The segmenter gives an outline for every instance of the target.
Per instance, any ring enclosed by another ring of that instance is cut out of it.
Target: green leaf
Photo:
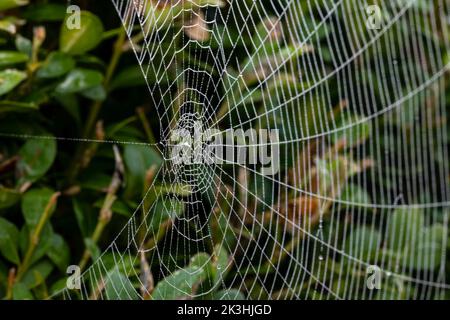
[[[38,286],[45,281],[45,279],[49,276],[53,269],[53,265],[48,261],[42,261],[33,266],[27,271],[23,277],[22,281],[26,286],[27,288],[32,289]]]
[[[230,222],[230,217],[229,219],[228,213],[222,212],[219,214],[214,214],[211,218],[211,227],[213,239],[213,243],[222,243],[225,248],[234,248],[236,244],[237,239],[239,239],[239,235],[236,235]]]
[[[19,34],[19,35],[16,36],[15,43],[17,50],[28,55],[29,58],[30,56],[31,58],[33,49],[32,46],[32,41],[24,37]]]
[[[115,268],[109,272],[105,280],[106,283],[105,288],[105,294],[108,300],[138,300],[139,296],[128,278],[117,269],[119,268]]]
[[[121,88],[127,88],[131,87],[142,86],[146,84],[145,78],[143,77],[141,68],[138,66],[132,66],[120,71],[113,79],[110,86],[110,90],[113,90]],[[153,83],[150,80],[149,83]]]
[[[2,100],[4,101],[0,101],[0,113],[27,113],[31,111],[36,111],[38,110],[38,106],[37,106],[33,103],[20,102],[14,101]]]
[[[47,252],[47,255],[52,262],[58,267],[61,272],[65,273],[68,265],[69,265],[70,254],[70,250],[68,246],[63,237],[55,233],[52,234],[50,246]]]
[[[405,246],[404,250],[405,254],[404,260],[403,260],[408,268],[416,270],[421,270],[432,271],[441,266],[441,260],[443,255],[445,255],[445,251],[443,251],[443,241],[446,235],[446,232],[442,224],[436,224],[435,225],[425,228],[419,233],[414,235],[415,240],[413,246]]]
[[[80,179],[80,183],[81,187],[86,189],[98,191],[106,191],[111,181],[111,176],[99,172],[95,173],[96,172],[88,174],[83,174],[81,178]]]
[[[252,37],[251,46],[252,50],[262,54],[269,55],[275,52],[280,49],[280,45],[282,37],[282,32],[281,27],[282,25],[276,17],[271,16],[265,18],[257,25],[256,32]]]
[[[58,103],[65,109],[70,116],[72,116],[78,126],[80,126],[81,122],[81,118],[80,107],[76,94],[62,94],[54,92],[53,96]]]
[[[176,271],[159,282],[152,295],[152,298],[156,300],[174,300],[186,298],[191,298],[196,293],[196,289],[203,280],[208,277],[210,270],[210,266],[209,262],[210,258],[206,253],[200,253],[193,257],[188,267]]]
[[[63,290],[67,288],[67,277],[63,277],[52,284],[50,288],[50,295],[54,295],[62,292]]]
[[[331,135],[334,142],[345,140],[348,147],[354,147],[363,143],[369,138],[371,131],[371,127],[370,122],[358,116],[354,115],[350,116],[340,115],[336,122],[336,128],[340,129]]]
[[[39,241],[30,260],[30,264],[34,263],[41,259],[49,251],[52,244],[52,238],[54,233],[51,224],[47,223],[44,227],[40,236]],[[20,231],[19,240],[20,249],[23,255],[25,255],[29,245],[30,238],[30,234],[33,230],[26,226],[28,225],[24,225]]]
[[[348,203],[344,203],[340,205],[344,208],[348,208],[352,207],[352,204],[367,204],[367,205],[372,203],[372,200],[370,196],[366,190],[355,184],[349,183],[347,184],[346,184],[342,191],[340,195],[340,200]]]
[[[68,74],[63,82],[58,85],[56,89],[56,93],[75,93],[83,91],[101,85],[103,81],[103,76],[100,72],[86,69],[75,69]]]
[[[22,82],[27,76],[25,72],[20,71],[12,69],[8,69],[6,70],[0,71],[0,96],[5,94],[11,91],[12,90]]]
[[[31,182],[35,182],[45,175],[45,174],[51,167],[56,157],[57,147],[56,141],[52,139],[29,139],[22,147],[19,152],[20,160],[18,161],[17,168],[19,174],[21,178],[19,184],[27,181]]]
[[[4,31],[13,35],[16,34],[17,30],[17,26],[23,25],[24,23],[24,21],[17,18],[13,16],[9,16],[11,17],[7,17],[0,19],[0,30],[3,31]]]
[[[28,287],[24,283],[20,282],[14,284],[12,292],[12,296],[13,300],[33,300],[34,298],[31,292]]]
[[[126,145],[124,149],[124,160],[127,171],[126,179],[127,187],[126,194],[129,195],[138,193],[140,194],[143,189],[146,172],[150,169],[152,165],[160,166],[163,161],[159,153],[152,148],[148,147],[132,145]]]
[[[125,217],[130,218],[134,210],[130,209],[130,207],[124,202],[120,200],[116,200],[113,204],[111,208],[112,212],[115,213],[119,214]],[[94,207],[100,209],[102,208],[104,201],[104,199],[100,199],[94,203]]]
[[[75,67],[75,61],[69,56],[61,52],[52,52],[38,71],[37,70],[36,77],[46,79],[59,77],[64,75]]]
[[[47,206],[54,192],[53,190],[45,188],[40,189],[33,189],[27,192],[23,197],[21,206],[24,217],[27,225],[30,229],[34,229],[37,225]],[[54,205],[51,210],[55,209]]]
[[[83,238],[86,238],[90,236],[94,230],[96,222],[96,218],[95,213],[90,205],[77,199],[73,199],[73,207],[80,231]]]
[[[174,220],[178,217],[182,216],[184,212],[184,203],[180,201],[173,199],[164,199],[162,200],[158,200],[152,210],[152,214],[148,216],[149,222],[149,231],[151,236],[157,233],[161,225],[166,221],[170,219]]]
[[[0,11],[10,9],[17,7],[26,5],[28,4],[28,0],[4,0],[0,1]]]
[[[17,247],[19,236],[19,232],[15,225],[6,220],[7,219],[0,218],[0,253],[8,260],[13,263],[18,264],[20,263],[20,260],[18,252],[18,247]]]
[[[134,255],[130,254],[123,254],[121,260],[119,264],[117,262],[117,255],[114,253],[106,253],[102,255],[102,262],[104,265],[104,270],[112,270],[116,267],[120,273],[128,274],[134,270],[139,272],[140,268],[140,261]],[[103,270],[101,273],[103,274]]]
[[[333,196],[338,196],[333,193],[341,189],[345,185],[347,180],[354,175],[361,172],[362,168],[359,164],[355,162],[351,159],[347,157],[341,156],[336,157],[338,158],[330,159],[316,159],[315,162],[317,170],[318,178],[320,182],[320,194],[324,195],[329,194]]]
[[[224,290],[216,292],[213,297],[213,300],[245,300],[245,296],[238,290],[234,289],[230,289],[228,290]]]
[[[106,99],[107,94],[105,89],[102,84],[97,86],[93,87],[85,90],[81,92],[81,95],[89,99],[96,101],[102,101]]]
[[[404,251],[405,245],[410,247],[413,243],[413,237],[417,237],[421,231],[424,225],[424,216],[422,210],[418,209],[406,209],[401,208],[394,211],[390,214],[387,224],[387,248],[399,254]]]
[[[66,6],[62,4],[50,3],[46,3],[42,4],[37,4],[28,6],[23,12],[22,17],[30,21],[42,22],[51,21],[60,21],[64,19],[66,15]]]
[[[96,261],[100,256],[101,252],[100,250],[94,241],[90,238],[85,238],[84,241],[86,248],[90,253],[93,261]]]
[[[229,270],[229,257],[227,252],[223,245],[216,245],[214,248],[212,263],[212,270],[213,286],[220,286],[225,280],[227,274]]]
[[[363,226],[359,226],[354,229],[347,237],[345,245],[345,252],[355,257],[361,258],[365,261],[369,261],[373,259],[381,245],[382,237],[380,232],[371,227]]]
[[[29,58],[27,54],[21,52],[13,51],[0,51],[0,68],[13,65],[16,64],[23,63],[27,62]]]
[[[3,209],[8,208],[14,205],[20,200],[21,194],[21,193],[15,190],[9,189],[2,186],[0,186],[0,209]]]
[[[68,29],[68,19],[71,19],[71,15],[67,16],[63,23],[60,35],[60,50],[66,53],[73,54],[71,55],[83,54],[93,49],[101,42],[104,29],[101,20],[93,14],[87,11],[80,11],[80,29]]]

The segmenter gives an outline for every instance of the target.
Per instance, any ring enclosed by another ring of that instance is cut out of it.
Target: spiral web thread
[[[449,48],[447,29],[449,3],[443,0],[432,1],[376,1],[384,16],[380,28],[368,29],[366,8],[374,3],[370,1],[339,0],[223,1],[138,1],[112,0],[127,32],[143,75],[148,80],[148,88],[161,123],[161,143],[167,158],[153,180],[169,189],[163,191],[154,182],[127,224],[102,255],[83,273],[81,298],[111,299],[110,295],[133,299],[151,296],[138,263],[146,256],[149,265],[159,269],[161,276],[157,280],[168,279],[168,290],[176,290],[178,297],[203,298],[220,289],[236,288],[249,298],[298,299],[329,299],[396,298],[443,299],[450,288],[446,281],[446,257],[449,198],[447,137],[445,95],[449,66],[444,60]],[[204,128],[236,129],[252,127],[278,129],[281,135],[279,143],[282,167],[277,175],[262,175],[259,169],[237,163],[174,167],[166,153],[171,129],[179,127],[191,129],[193,119],[201,120]],[[177,212],[176,201],[186,204],[185,214],[170,221],[168,236],[152,247],[146,249],[138,239],[155,237],[155,207],[162,200],[169,212]],[[225,264],[220,266],[215,255],[190,269],[185,269],[188,259],[181,261],[175,257],[189,257],[198,252],[211,252],[215,243],[230,255]],[[217,270],[230,269],[228,275],[219,278],[201,293],[195,288],[198,275],[211,265]],[[372,265],[378,266],[382,273],[381,290],[366,290],[366,269]],[[228,25],[239,24],[239,37],[248,43],[237,53],[237,44],[231,44],[231,51],[219,47],[230,39]],[[213,243],[211,236],[211,220],[225,220],[221,233],[231,235],[232,240],[221,239]],[[189,27],[209,33],[208,41],[200,41],[188,36]],[[348,189],[349,184],[371,190],[369,199],[356,196],[356,189]],[[290,50],[280,56],[269,51],[280,44],[290,46]],[[131,280],[112,277],[111,265],[115,266]],[[254,38],[255,30],[265,20],[265,37]],[[187,273],[185,283],[170,282],[181,272]],[[79,297],[74,291],[66,289],[61,295],[68,299]],[[165,8],[186,6],[179,10],[160,11],[151,9],[158,5]],[[400,219],[400,228],[389,227],[395,219]],[[146,208],[145,202],[150,196],[157,200]],[[244,80],[252,74],[257,76],[250,85]],[[446,41],[441,47],[435,38],[439,35]],[[141,289],[130,291],[129,280]],[[357,141],[369,130],[365,142]],[[222,114],[218,108],[224,104],[228,106]],[[389,185],[388,190],[380,185],[380,180]],[[119,247],[126,238],[127,248]],[[174,71],[176,78],[170,78],[169,71]]]

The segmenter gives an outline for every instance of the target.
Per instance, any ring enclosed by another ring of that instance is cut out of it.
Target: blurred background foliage
[[[75,1],[82,9],[80,30],[69,30],[65,25],[67,1],[0,0],[0,178],[0,296],[9,299],[46,299],[65,286],[67,265],[77,264],[84,269],[97,258],[134,212],[163,161],[159,148],[137,144],[112,145],[80,140],[123,141],[153,144],[161,140],[160,131],[168,125],[168,118],[159,122],[153,102],[162,99],[168,106],[167,96],[149,98],[148,89],[114,8],[109,1]],[[321,48],[301,47],[282,30],[296,27],[297,21],[276,22],[277,8],[267,5],[266,10],[273,15],[262,19],[253,10],[254,25],[248,25],[248,35],[240,36],[241,21],[234,21],[228,25],[218,24],[210,32],[220,36],[227,27],[226,35],[211,39],[210,33],[199,27],[186,28],[186,37],[209,44],[214,51],[233,52],[227,71],[231,75],[244,74],[240,81],[222,81],[220,91],[211,96],[218,102],[226,92],[234,98],[225,98],[215,112],[218,116],[229,115],[227,126],[248,120],[248,127],[295,127],[310,128],[302,136],[315,135],[314,126],[307,126],[312,120],[325,121],[333,113],[340,127],[363,118],[363,113],[345,114],[344,108],[334,96],[335,109],[311,103],[306,116],[296,109],[291,96],[306,89],[309,84],[298,81],[296,74],[301,73],[296,63],[288,64],[274,77],[250,95],[244,94],[264,81],[274,61],[294,60],[301,55],[320,53],[326,65],[332,66],[333,49],[326,40],[326,27],[319,32],[317,45]],[[118,267],[107,253],[102,259],[110,280],[106,288],[91,288],[91,298],[97,298],[103,289],[110,298],[149,298],[148,291],[154,299],[184,298],[170,286],[175,283],[191,294],[209,293],[207,298],[287,298],[295,296],[314,298],[316,294],[305,287],[314,285],[314,279],[307,280],[304,287],[284,289],[278,277],[289,262],[284,251],[272,244],[267,247],[266,255],[254,255],[255,267],[247,265],[242,280],[251,291],[221,287],[237,274],[238,255],[230,256],[238,235],[248,242],[256,241],[238,225],[224,228],[230,221],[229,216],[233,211],[225,197],[218,200],[219,218],[210,221],[214,246],[207,252],[177,257],[177,263],[187,267],[177,270],[173,260],[162,261],[144,256],[134,260],[136,265]],[[377,202],[375,190],[367,190],[350,179],[373,166],[370,154],[362,160],[353,159],[349,150],[355,150],[369,139],[373,132],[370,122],[362,122],[346,141],[347,133],[332,136],[325,148],[339,153],[338,159],[326,155],[312,164],[311,159],[318,147],[312,144],[305,147],[294,164],[292,156],[282,160],[284,173],[291,177],[298,177],[299,163],[309,163],[310,176],[297,187],[351,202],[371,204]],[[442,238],[446,231],[442,221],[427,222],[427,212],[417,209],[413,213],[399,210],[383,226],[361,223],[348,234],[341,248],[349,252],[357,245],[365,262],[375,260],[381,248],[384,255],[408,262],[407,268],[421,272],[438,272],[438,270],[416,270],[425,267],[414,258],[418,254],[404,247],[409,240],[396,237],[406,220],[413,219],[417,228],[429,234],[424,250],[442,251]],[[184,202],[168,197],[155,204],[152,215],[161,218],[152,220],[150,239],[142,239],[150,247],[162,241],[170,228],[171,218],[184,215]],[[249,190],[263,200],[248,203],[250,210],[256,210],[265,226],[267,205],[276,203],[272,196],[273,181],[252,175]],[[322,260],[322,280],[338,293],[345,289],[333,282],[333,273],[345,270],[363,287],[365,273],[344,260]],[[293,196],[286,192],[280,196],[289,199],[289,206],[303,204],[312,229],[319,226],[318,202],[315,198]],[[315,12],[304,20],[309,27],[320,23],[320,1],[298,1],[294,9]],[[222,0],[193,0],[198,5],[211,5],[213,9],[192,7],[205,21],[216,10],[230,10]],[[150,74],[148,81],[166,88],[176,79],[180,70],[169,67],[160,74]],[[250,121],[260,112],[287,101],[288,106],[274,112],[273,117],[258,123]],[[190,3],[173,6],[149,7],[160,15],[172,16]],[[216,76],[211,60],[198,60],[186,53],[185,59]],[[408,298],[406,287],[412,283],[388,283],[395,297]],[[174,32],[184,23],[196,24],[188,20],[162,22],[154,27]],[[182,38],[175,38],[173,48],[168,45],[172,38],[158,44],[169,56],[183,45]],[[263,275],[277,289],[270,294],[253,279]],[[157,267],[162,262],[174,271],[168,278],[162,278]],[[298,214],[286,208],[279,208],[285,220],[296,221]],[[300,240],[293,236],[283,242],[288,250],[293,250]],[[426,16],[434,1],[417,1]],[[130,276],[130,269],[143,276],[147,288]],[[422,34],[440,43],[445,51],[443,35]],[[377,137],[381,144],[400,137],[394,134]],[[252,221],[245,221],[256,236],[262,233]],[[381,190],[389,193],[389,181],[378,181]],[[124,284],[125,291],[118,293],[114,290],[114,283]],[[325,205],[325,216],[335,209],[331,202]],[[172,189],[162,183],[155,182],[161,192]],[[325,23],[339,23],[340,15]],[[250,50],[254,61],[244,60]],[[266,35],[272,39],[265,44],[260,44]],[[292,119],[292,123],[279,123],[280,119]],[[280,272],[274,272],[273,265],[280,265]],[[150,206],[155,199],[147,199],[146,207]],[[172,106],[172,116],[176,116],[176,106]],[[449,160],[436,158],[436,164]],[[208,268],[198,269],[210,260]],[[289,138],[283,130],[281,140]],[[338,196],[332,191],[343,188]],[[267,26],[275,27],[267,35]],[[320,188],[313,183],[320,178]],[[447,87],[447,110],[450,94]],[[228,247],[220,246],[224,238]],[[165,59],[158,53],[154,59]],[[417,61],[417,68],[426,68]],[[185,196],[181,188],[178,197]],[[348,36],[364,37],[356,33]]]

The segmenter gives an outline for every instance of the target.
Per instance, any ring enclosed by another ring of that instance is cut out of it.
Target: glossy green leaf
[[[40,285],[49,276],[53,269],[53,265],[48,261],[42,261],[33,266],[27,271],[23,277],[22,281],[26,286],[27,288],[32,289]]]
[[[16,34],[17,30],[17,27],[24,24],[25,23],[24,21],[13,16],[9,16],[11,17],[7,17],[0,19],[0,30],[3,31],[7,32],[11,34]]]
[[[73,55],[82,54],[87,52],[93,49],[101,42],[104,29],[101,20],[95,15],[87,11],[80,11],[80,29],[69,29],[67,23],[68,19],[71,19],[71,15],[67,16],[63,23],[60,35],[60,50]]]
[[[183,215],[184,211],[185,204],[180,201],[172,199],[166,199],[157,201],[152,210],[152,214],[148,216],[149,222],[149,229],[150,235],[155,234],[163,223],[170,219],[173,220]]]
[[[62,83],[61,82],[55,90],[59,93],[75,93],[83,91],[100,85],[103,81],[103,76],[100,72],[91,70],[83,69],[75,69],[68,74]]]
[[[336,132],[330,136],[335,142],[345,140],[347,147],[354,147],[363,143],[369,138],[371,131],[371,127],[370,122],[363,118],[355,115],[350,116],[342,115],[336,120]]]
[[[9,92],[15,88],[17,86],[24,80],[25,80],[27,76],[25,72],[20,71],[12,69],[8,69],[6,70],[0,71],[0,96],[5,94]]]
[[[0,51],[0,68],[4,68],[4,67],[27,62],[29,58],[27,54],[21,52],[13,51]]]
[[[405,256],[400,261],[405,264],[409,269],[418,270],[432,271],[438,268],[441,264],[442,257],[446,254],[443,246],[443,242],[446,241],[446,231],[442,224],[436,224],[425,228],[419,233],[413,235],[413,239],[414,241],[412,245],[405,245],[403,251]]]
[[[75,67],[75,62],[73,58],[61,52],[52,52],[48,57],[44,63],[37,72],[36,77],[46,79],[59,77],[64,75]]]
[[[14,205],[20,200],[21,196],[20,192],[0,186],[0,209],[3,209],[8,208]]]
[[[53,229],[50,223],[47,223],[44,227],[42,231],[38,242],[35,248],[32,256],[30,260],[30,265],[36,262],[46,255],[50,249],[51,245],[52,245]],[[21,230],[19,236],[19,242],[20,250],[23,256],[25,255],[29,246],[30,242],[30,235],[33,230],[28,227],[24,225]]]
[[[19,282],[14,284],[12,292],[12,298],[15,300],[33,300],[34,298],[31,292],[27,286],[27,285],[21,282]]]
[[[73,208],[77,222],[81,232],[82,238],[87,238],[91,236],[94,229],[97,221],[95,213],[91,205],[75,198],[73,201]]]
[[[230,263],[228,254],[224,246],[225,245],[216,245],[214,248],[212,263],[212,273],[214,286],[218,286],[225,281],[226,276],[229,270]]]
[[[30,2],[27,0],[4,0],[0,1],[0,11],[15,8],[21,6],[27,5]]]
[[[37,106],[33,103],[20,102],[14,101],[2,100],[4,101],[0,101],[0,114],[15,113],[28,113],[31,111],[36,111],[38,110],[38,106]]]
[[[32,41],[26,38],[19,34],[19,35],[16,36],[15,43],[16,47],[18,51],[27,54],[29,58],[30,57],[32,56]]]
[[[91,239],[89,238],[85,238],[84,241],[86,248],[90,253],[93,261],[96,261],[100,256],[101,252],[99,248],[95,242]]]
[[[69,264],[70,254],[70,250],[68,246],[63,237],[55,233],[52,234],[50,247],[47,252],[47,255],[52,262],[56,265],[61,272],[65,273],[67,268]]]
[[[50,290],[50,295],[54,295],[61,294],[62,291],[67,288],[67,277],[63,277],[63,278],[58,280],[51,285]]]
[[[133,66],[120,71],[113,79],[110,86],[110,90],[140,86],[146,85],[146,82],[141,69],[139,66]],[[149,74],[150,78],[153,74]],[[153,83],[150,80],[149,83]]]
[[[81,95],[89,99],[96,101],[102,101],[106,99],[107,94],[105,88],[101,85],[97,85],[97,86],[87,89],[81,92]]]
[[[112,212],[115,213],[119,214],[125,217],[130,218],[134,210],[129,207],[126,203],[120,200],[116,200],[113,204],[111,208]],[[95,202],[94,207],[100,209],[102,208],[104,201],[104,199],[99,199],[99,200]]]
[[[19,264],[20,260],[18,252],[18,246],[19,232],[15,225],[6,220],[7,219],[0,218],[0,252],[6,259],[15,264]]]
[[[34,182],[40,179],[51,167],[56,157],[57,147],[56,141],[52,139],[29,139],[22,147],[19,152],[20,160],[18,161],[17,168],[20,177],[20,183],[27,182]]]
[[[138,300],[139,296],[128,278],[117,269],[119,268],[115,268],[109,272],[106,277],[105,282],[106,282],[105,289],[105,295],[106,299],[111,300]]]
[[[191,297],[195,294],[196,287],[208,276],[210,266],[209,261],[210,257],[204,253],[202,254],[198,254],[192,258],[188,267],[176,271],[172,273],[159,282],[152,295],[152,298],[156,300],[173,300]]]
[[[161,155],[151,147],[131,145],[126,145],[124,149],[124,153],[123,157],[127,172],[126,178],[127,188],[127,195],[137,193],[141,193],[143,189],[145,176],[147,171],[154,165],[158,166],[161,165],[162,161]]]
[[[398,209],[390,213],[387,224],[387,247],[394,252],[401,253],[404,249],[406,245],[410,247],[413,245],[415,237],[417,237],[423,228],[424,224],[424,218],[423,211],[419,209],[411,209]]]
[[[27,225],[31,228],[35,228],[39,222],[51,198],[54,193],[52,190],[45,188],[41,189],[33,189],[25,193],[23,197],[21,205],[23,214]],[[54,205],[51,210],[55,209]]]
[[[367,191],[356,184],[348,183],[343,189],[340,195],[340,201],[345,202],[341,204],[344,208],[350,208],[354,206],[354,204],[360,204],[369,205],[372,203],[372,199]]]
[[[360,226],[356,228],[347,236],[345,246],[345,252],[353,256],[353,257],[357,257],[365,261],[371,261],[375,256],[381,245],[382,238],[381,233],[377,230],[371,227],[364,226]]]
[[[60,21],[65,18],[66,14],[67,7],[63,4],[51,3],[43,3],[41,4],[36,4],[28,6],[25,9],[22,16],[26,19],[32,21],[40,22],[53,21]]]
[[[268,55],[272,54],[279,49],[282,37],[282,33],[281,24],[277,18],[272,16],[263,19],[257,26],[255,34],[252,36],[251,47],[252,49],[261,54]]]

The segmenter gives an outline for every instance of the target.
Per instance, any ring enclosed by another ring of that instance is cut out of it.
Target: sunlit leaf
[[[28,4],[28,0],[2,0],[0,3],[0,11],[3,10],[5,10],[17,7],[26,5]]]
[[[0,96],[5,94],[11,91],[12,90],[17,86],[24,80],[25,80],[27,76],[25,72],[20,71],[11,69],[6,70],[0,71]]]
[[[54,78],[59,77],[65,74],[74,68],[75,62],[71,57],[63,53],[59,52],[52,52],[41,67],[36,74],[38,78]]]
[[[20,177],[20,182],[34,182],[41,178],[51,167],[56,157],[57,147],[55,140],[51,139],[29,139],[22,147],[19,152],[20,158],[17,165],[17,169]]]
[[[61,82],[55,90],[59,93],[75,93],[83,91],[99,86],[103,81],[103,76],[100,72],[91,70],[83,69],[75,69],[68,74],[62,83]]]
[[[17,247],[19,236],[19,232],[14,224],[11,223],[5,219],[0,218],[0,253],[8,260],[16,264],[19,264],[20,260],[18,252],[18,245]]]
[[[60,35],[60,47],[61,51],[74,55],[85,53],[93,49],[101,42],[103,31],[104,31],[102,22],[97,16],[87,11],[80,11],[80,29],[75,28],[73,29],[68,28],[67,20],[71,18],[67,16],[63,23]]]

